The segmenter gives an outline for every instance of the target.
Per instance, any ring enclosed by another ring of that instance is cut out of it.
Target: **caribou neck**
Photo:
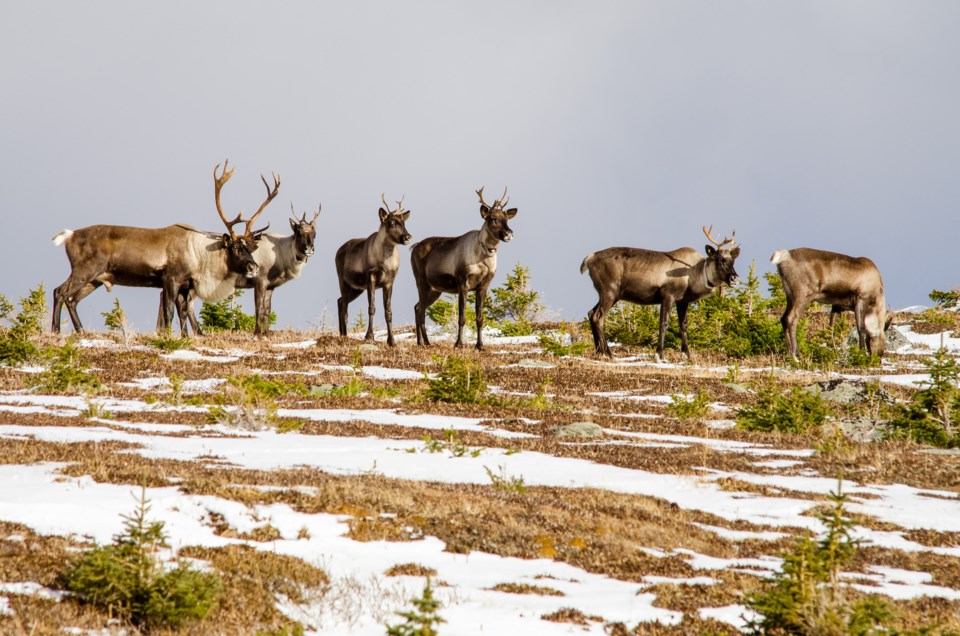
[[[715,269],[710,267],[710,260],[705,258],[692,267],[692,274],[689,278],[691,291],[693,291],[697,294],[707,295],[713,292],[716,288],[720,286],[721,281],[712,281],[710,274]]]
[[[481,229],[478,236],[477,245],[477,250],[481,260],[492,257],[496,257],[497,250],[500,240],[490,233],[485,224]]]
[[[386,227],[382,225],[372,237],[371,245],[372,251],[379,263],[392,256],[396,252],[398,244],[390,239]]]

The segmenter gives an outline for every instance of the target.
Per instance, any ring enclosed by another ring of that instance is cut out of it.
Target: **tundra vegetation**
[[[798,320],[798,362],[785,356],[780,318],[785,303],[776,277],[758,278],[752,269],[740,284],[692,304],[687,315],[692,359],[681,358],[676,321],[667,328],[667,363],[654,361],[659,325],[655,308],[620,303],[606,318],[614,360],[554,349],[590,341],[589,325],[520,320],[531,335],[500,340],[489,329],[486,353],[464,352],[436,333],[432,349],[416,347],[413,327],[397,327],[395,348],[333,334],[280,330],[261,340],[228,329],[183,342],[190,355],[171,355],[145,335],[110,329],[87,342],[43,332],[43,293],[0,304],[2,350],[18,352],[0,365],[0,469],[45,468],[51,484],[85,491],[118,486],[142,496],[117,514],[115,539],[94,544],[74,532],[41,532],[30,517],[13,516],[21,501],[0,501],[0,633],[104,632],[283,634],[341,632],[372,623],[382,633],[458,633],[479,595],[497,595],[497,618],[543,607],[524,616],[564,630],[586,628],[613,634],[916,634],[959,634],[960,558],[951,514],[925,514],[926,507],[955,510],[960,474],[957,342],[945,335],[942,349],[922,345],[956,313],[946,307],[894,317],[914,345],[905,353],[887,353],[881,366],[859,366],[849,316],[829,323],[829,306]],[[651,610],[672,612],[669,622],[613,615],[577,592],[596,583],[596,576],[630,586],[629,599],[651,598]],[[349,565],[372,568],[357,576],[327,564],[345,546],[376,556]],[[373,442],[383,442],[389,460],[337,465]],[[424,539],[442,545],[442,556],[485,553],[457,570],[444,558],[424,555]],[[824,382],[852,382],[840,375],[863,379],[853,399],[838,402]],[[306,454],[246,461],[277,439]],[[522,577],[482,562],[502,557],[532,565]],[[393,471],[399,463],[417,468],[439,462],[430,480]],[[531,278],[523,285],[502,285],[503,300],[530,298]],[[177,534],[184,525],[162,522],[161,512],[187,518],[200,534]],[[676,496],[686,489],[708,492],[706,505]],[[551,461],[564,463],[552,482],[539,467]],[[565,576],[546,571],[552,563],[571,568]],[[637,493],[621,486],[653,483]],[[29,494],[44,505],[44,488]],[[335,540],[319,534],[333,524]],[[169,505],[147,508],[163,495]]]

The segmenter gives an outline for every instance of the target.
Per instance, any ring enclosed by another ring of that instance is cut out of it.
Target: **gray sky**
[[[325,307],[335,329],[337,288],[333,256],[341,242],[375,231],[380,192],[393,201],[405,193],[413,239],[463,233],[480,226],[475,188],[499,193],[506,184],[519,214],[511,223],[516,238],[501,250],[496,286],[518,261],[528,267],[545,304],[566,319],[582,319],[597,295],[578,267],[585,254],[616,244],[664,250],[705,244],[700,226],[714,224],[716,235],[735,230],[744,248],[737,268],[744,275],[752,259],[762,274],[776,248],[807,246],[872,257],[879,266],[892,307],[927,302],[928,291],[960,284],[955,254],[960,148],[960,2],[816,2],[283,2],[7,2],[0,23],[0,212],[8,241],[0,254],[1,292],[14,300],[42,281],[50,291],[70,274],[64,251],[49,241],[61,229],[105,223],[158,227],[178,222],[221,231],[212,196],[212,168],[227,157],[238,171],[222,194],[226,210],[254,211],[265,195],[259,174],[279,171],[284,185],[264,216],[278,232],[287,233],[290,201],[302,212],[323,202],[316,253],[300,278],[273,295],[280,327],[319,324]],[[102,313],[117,296],[139,330],[152,328],[158,291],[115,287],[113,294],[100,289],[79,305],[88,328],[103,329]],[[403,250],[394,297],[395,323],[412,324],[416,294],[407,248]],[[351,322],[364,305],[363,297],[350,306]]]

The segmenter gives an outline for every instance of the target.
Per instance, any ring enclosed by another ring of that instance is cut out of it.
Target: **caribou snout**
[[[404,234],[401,241],[403,245],[407,245],[411,242],[412,238],[412,236],[408,233]]]
[[[510,230],[506,230],[508,231],[503,232],[501,236],[501,241],[505,242],[509,242],[513,237],[513,232]]]

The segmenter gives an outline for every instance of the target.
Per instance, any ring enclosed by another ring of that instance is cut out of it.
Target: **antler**
[[[385,193],[382,193],[381,198],[385,209],[388,213],[393,214],[399,213],[402,209],[402,204],[405,194],[402,197],[400,201],[396,201],[398,207],[392,211],[389,205],[385,199]],[[319,210],[317,214],[319,215]]]
[[[708,230],[705,225],[702,227],[703,231],[709,241],[715,245],[718,249],[722,249],[726,245],[730,244],[731,248],[735,240],[735,230],[734,230],[732,239],[725,236],[723,241],[721,242],[716,241],[712,236],[713,225],[712,224]]]
[[[476,192],[477,194],[482,205],[483,205],[488,208],[489,208],[493,207],[486,203],[483,197],[483,191],[485,186],[483,186],[478,190]]]
[[[221,164],[217,164],[214,169],[215,189],[215,201],[218,213],[227,228],[232,239],[237,237],[233,230],[233,226],[242,222],[240,213],[235,220],[229,222],[223,211],[220,199],[220,193],[223,185],[232,177],[235,172],[235,168],[228,171],[229,161],[225,159],[223,170],[219,178],[216,173]]]
[[[500,199],[495,200],[494,204],[495,208],[499,206],[502,209],[504,209],[509,201],[509,197],[507,197],[507,187],[505,186],[504,192]]]
[[[268,204],[277,196],[281,182],[279,177],[276,173],[272,173],[274,184],[272,191],[265,178],[261,174],[261,178],[267,191],[267,196],[257,211],[246,223],[246,228],[245,235],[252,236],[262,234],[269,226],[269,224],[265,227],[252,233],[252,225]]]
[[[304,212],[301,218],[297,218],[294,207],[291,200],[290,208],[291,206],[291,213],[294,219],[301,223],[306,223],[306,212]],[[318,203],[318,209],[310,223],[313,223],[319,216],[321,212],[322,208],[322,203]]]

